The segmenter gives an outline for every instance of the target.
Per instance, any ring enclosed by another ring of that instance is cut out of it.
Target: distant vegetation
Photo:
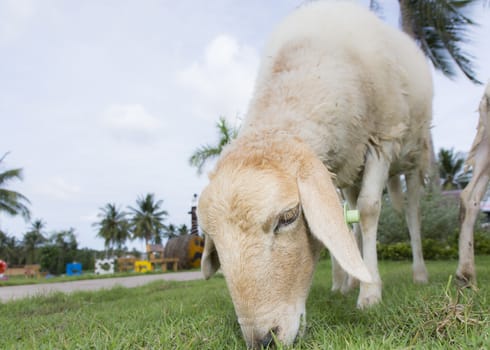
[[[101,208],[98,216],[99,221],[93,224],[98,229],[97,236],[104,239],[106,250],[102,251],[79,247],[74,227],[48,233],[46,222],[41,219],[36,219],[30,222],[30,227],[21,239],[0,230],[0,259],[6,261],[9,266],[15,266],[29,264],[40,264],[43,271],[58,275],[64,273],[66,264],[74,261],[82,263],[83,269],[93,269],[95,259],[109,256],[130,254],[137,256],[141,254],[135,250],[129,251],[126,245],[128,240],[141,239],[148,243],[161,243],[164,238],[169,238],[182,234],[188,234],[187,225],[178,226],[165,223],[167,212],[162,208],[163,200],[156,200],[154,194],[149,193],[136,199],[136,207],[128,207],[128,212],[122,211],[116,204],[110,203]],[[2,163],[8,153],[0,158],[0,203],[0,211],[11,216],[21,216],[28,222],[32,216],[29,208],[30,202],[27,197],[20,193],[9,189],[8,185],[15,180],[22,180],[23,169],[16,169],[2,170]]]

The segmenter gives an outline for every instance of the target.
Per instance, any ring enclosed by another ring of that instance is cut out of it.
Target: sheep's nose
[[[279,327],[274,327],[261,339],[257,339],[256,343],[258,347],[264,349],[269,348],[269,349],[274,347],[275,345],[274,337],[278,335],[279,329]]]

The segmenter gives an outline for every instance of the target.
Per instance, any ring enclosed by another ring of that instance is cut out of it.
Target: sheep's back
[[[273,128],[288,131],[299,136],[309,144],[337,177],[340,186],[349,185],[356,181],[363,166],[366,151],[370,148],[379,153],[384,141],[394,142],[393,172],[405,171],[421,154],[420,144],[427,138],[431,114],[432,88],[430,74],[424,57],[413,42],[406,35],[383,23],[373,14],[358,6],[348,3],[317,2],[305,6],[294,13],[284,21],[272,35],[266,48],[256,84],[255,91],[242,131]]]

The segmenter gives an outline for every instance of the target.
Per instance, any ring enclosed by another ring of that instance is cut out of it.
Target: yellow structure
[[[204,240],[202,237],[195,235],[190,241],[188,247],[188,254],[190,266],[194,268],[199,268],[201,263],[201,259],[204,248]]]
[[[179,259],[179,268],[182,269],[196,268],[200,267],[200,264],[204,246],[204,242],[203,238],[197,235],[192,234],[190,235],[183,235],[171,238],[167,243],[165,249],[164,253],[166,257],[170,258],[170,257]]]
[[[155,267],[160,264],[163,272],[167,272],[167,264],[172,264],[173,271],[178,271],[178,266],[179,258],[164,258],[164,249],[163,245],[157,244],[155,245],[147,244],[146,248],[148,257],[151,264]]]
[[[153,269],[152,265],[150,261],[143,260],[139,260],[134,262],[134,266],[135,272],[142,273],[148,272],[149,271],[153,271]]]

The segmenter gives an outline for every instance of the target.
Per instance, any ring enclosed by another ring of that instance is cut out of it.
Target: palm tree
[[[121,211],[114,203],[107,203],[104,207],[100,208],[101,212],[97,215],[100,220],[92,225],[99,228],[97,236],[103,238],[106,249],[110,249],[114,246],[119,250],[121,250],[124,244],[130,236],[129,223],[126,212]]]
[[[463,168],[464,163],[464,159],[461,155],[457,153],[455,154],[453,149],[448,150],[441,148],[438,154],[440,177],[445,180],[442,185],[442,190],[451,190],[461,188],[457,180],[457,176],[460,175]]]
[[[164,200],[155,201],[154,194],[149,194],[139,197],[136,202],[137,208],[129,207],[133,215],[130,221],[131,228],[133,234],[133,238],[137,238],[144,239],[147,245],[151,240],[156,244],[161,244],[162,240],[161,234],[165,227],[163,222],[168,214],[166,211],[161,209]]]
[[[164,235],[169,239],[177,236],[177,229],[174,224],[170,224],[166,226],[165,233]]]
[[[431,61],[435,68],[450,78],[454,78],[458,69],[462,71],[465,76],[474,83],[481,84],[476,76],[473,65],[473,57],[467,52],[462,49],[462,44],[468,40],[467,35],[468,29],[476,24],[464,14],[466,9],[480,0],[399,0],[400,8],[401,24],[403,31],[417,41],[425,54]]]
[[[36,260],[36,256],[37,248],[47,240],[43,234],[43,231],[45,227],[45,223],[42,220],[38,219],[31,224],[31,229],[24,235],[23,240],[23,246],[26,256],[26,262],[30,264],[34,263]]]
[[[27,206],[30,202],[26,197],[18,192],[9,190],[5,188],[8,182],[15,179],[22,180],[22,169],[13,169],[0,172],[0,212],[4,212],[12,216],[21,215],[25,220],[29,220],[30,216],[30,212]],[[4,160],[8,153],[5,153],[0,159],[0,163]]]
[[[189,160],[190,165],[196,167],[198,174],[201,174],[204,166],[207,161],[219,156],[225,146],[230,143],[232,139],[236,138],[238,133],[238,129],[230,126],[224,117],[220,117],[216,125],[219,132],[219,138],[218,145],[209,145],[200,146],[191,156]]]
[[[178,227],[178,234],[181,235],[186,235],[190,232],[189,231],[186,225],[184,224],[182,224],[182,225]]]

